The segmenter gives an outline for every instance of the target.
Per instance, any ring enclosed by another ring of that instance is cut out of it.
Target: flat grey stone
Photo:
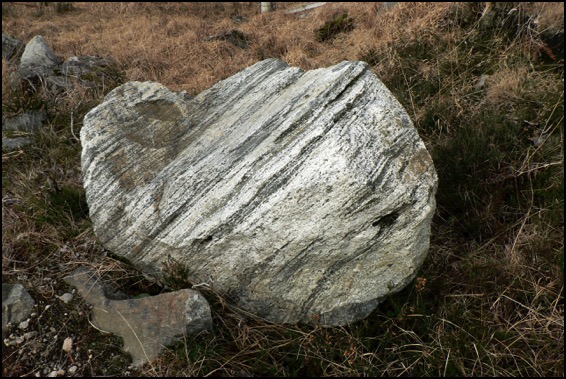
[[[186,333],[194,335],[212,328],[212,321],[210,308],[205,298],[198,291],[186,289],[138,299],[118,300],[111,300],[106,297],[103,285],[98,282],[95,274],[89,270],[79,269],[63,279],[69,284],[77,288],[78,292],[86,301],[94,306],[91,317],[91,323],[100,330],[121,336],[124,340],[124,350],[132,355],[133,366],[139,367],[155,359],[167,345],[175,342]]]
[[[15,324],[19,324],[25,321],[31,314],[35,303],[22,284],[2,284],[2,338],[4,339],[7,323]]]
[[[28,145],[32,143],[33,142],[32,138],[26,137],[3,137],[2,140],[2,149],[8,151],[18,149]]]
[[[66,293],[60,296],[59,297],[60,300],[67,304],[72,301],[74,297],[73,294],[69,293]]]
[[[2,132],[13,131],[17,131],[34,132],[40,129],[43,124],[47,118],[44,112],[40,111],[29,111],[22,114],[3,120],[2,125]]]

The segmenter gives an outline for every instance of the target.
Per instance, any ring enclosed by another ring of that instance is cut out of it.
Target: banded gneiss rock
[[[384,297],[403,288],[412,278],[428,252],[431,220],[434,212],[437,177],[432,160],[405,110],[365,63],[345,61],[335,66],[305,72],[273,58],[260,62],[220,82],[192,99],[154,82],[129,82],[111,91],[103,103],[86,114],[81,132],[84,184],[95,233],[106,248],[159,276],[166,262],[171,259],[186,266],[194,283],[208,282],[215,290],[228,294],[241,307],[273,322],[319,322],[326,325],[341,325],[365,318]]]

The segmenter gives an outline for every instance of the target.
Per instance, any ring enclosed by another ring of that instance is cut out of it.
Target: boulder
[[[47,44],[43,37],[38,35],[32,38],[27,44],[20,60],[20,76],[24,79],[30,79],[37,75],[50,75],[62,62],[62,61]]]
[[[139,367],[155,359],[163,350],[167,346],[183,338],[185,333],[194,335],[212,328],[212,322],[210,308],[205,298],[197,291],[188,289],[136,299],[114,300],[111,288],[103,286],[93,272],[84,268],[79,268],[63,280],[69,284],[77,288],[79,294],[84,298],[86,302],[94,306],[91,317],[91,323],[100,330],[122,336],[124,340],[124,350],[132,355],[132,366]]]
[[[260,62],[224,80],[190,100],[155,82],[129,82],[109,92],[103,103],[86,114],[81,132],[84,186],[95,233],[105,247],[154,275],[164,275],[168,261],[184,266],[192,283],[207,283],[246,310],[275,323],[309,322],[340,326],[367,317],[384,298],[408,285],[427,254],[438,178],[430,156],[405,110],[366,63],[345,61],[334,66],[305,72],[273,58]]]

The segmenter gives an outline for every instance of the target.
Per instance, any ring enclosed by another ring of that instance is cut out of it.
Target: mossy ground
[[[33,330],[39,334],[18,346],[3,346],[3,376],[43,374],[77,365],[76,375],[145,375],[150,376],[197,375],[344,376],[378,375],[407,376],[564,376],[563,253],[564,249],[564,96],[563,34],[563,3],[500,3],[484,16],[484,3],[406,3],[387,10],[377,4],[328,4],[310,12],[308,17],[282,14],[285,2],[276,13],[259,14],[259,7],[237,3],[74,3],[67,11],[3,4],[3,30],[24,41],[41,33],[60,56],[78,55],[113,56],[124,73],[120,80],[153,80],[194,95],[263,58],[276,57],[306,69],[330,66],[344,60],[366,60],[407,110],[433,158],[439,177],[436,214],[433,221],[430,252],[412,284],[383,302],[367,319],[345,327],[327,328],[302,325],[272,325],[231,305],[230,298],[204,286],[199,288],[211,303],[214,323],[213,332],[186,338],[139,372],[128,369],[128,357],[120,351],[120,340],[97,331],[88,322],[88,307],[77,297],[68,305],[55,297],[72,290],[61,279],[79,265],[87,265],[130,296],[192,286],[184,277],[188,269],[171,263],[165,283],[157,282],[105,251],[94,237],[82,188],[79,134],[83,115],[100,101],[111,85],[100,91],[78,91],[55,105],[40,96],[12,90],[9,83],[10,66],[3,61],[3,117],[41,108],[49,113],[46,127],[34,135],[33,145],[3,154],[2,282],[24,284],[39,305],[27,330],[10,329],[17,336]],[[227,41],[206,41],[206,36],[222,34],[236,27],[247,36],[249,47],[243,50]],[[72,359],[60,350],[63,339],[74,337]],[[235,26],[230,17],[243,13],[249,20]],[[345,27],[332,28],[342,16]],[[328,30],[328,38],[321,39],[320,30]]]

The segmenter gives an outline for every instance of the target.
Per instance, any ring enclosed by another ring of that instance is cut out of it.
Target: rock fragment
[[[2,284],[2,338],[4,339],[7,323],[16,324],[25,323],[32,312],[35,303],[22,284]]]
[[[69,284],[76,287],[79,293],[86,301],[94,306],[91,318],[91,323],[100,330],[121,336],[124,340],[124,351],[131,354],[134,366],[139,367],[148,362],[154,360],[165,347],[176,341],[186,333],[194,335],[212,328],[212,322],[209,305],[202,295],[195,290],[187,289],[177,291],[139,299],[117,300],[112,300],[106,297],[104,287],[98,282],[94,273],[85,269],[78,269],[64,279]]]

